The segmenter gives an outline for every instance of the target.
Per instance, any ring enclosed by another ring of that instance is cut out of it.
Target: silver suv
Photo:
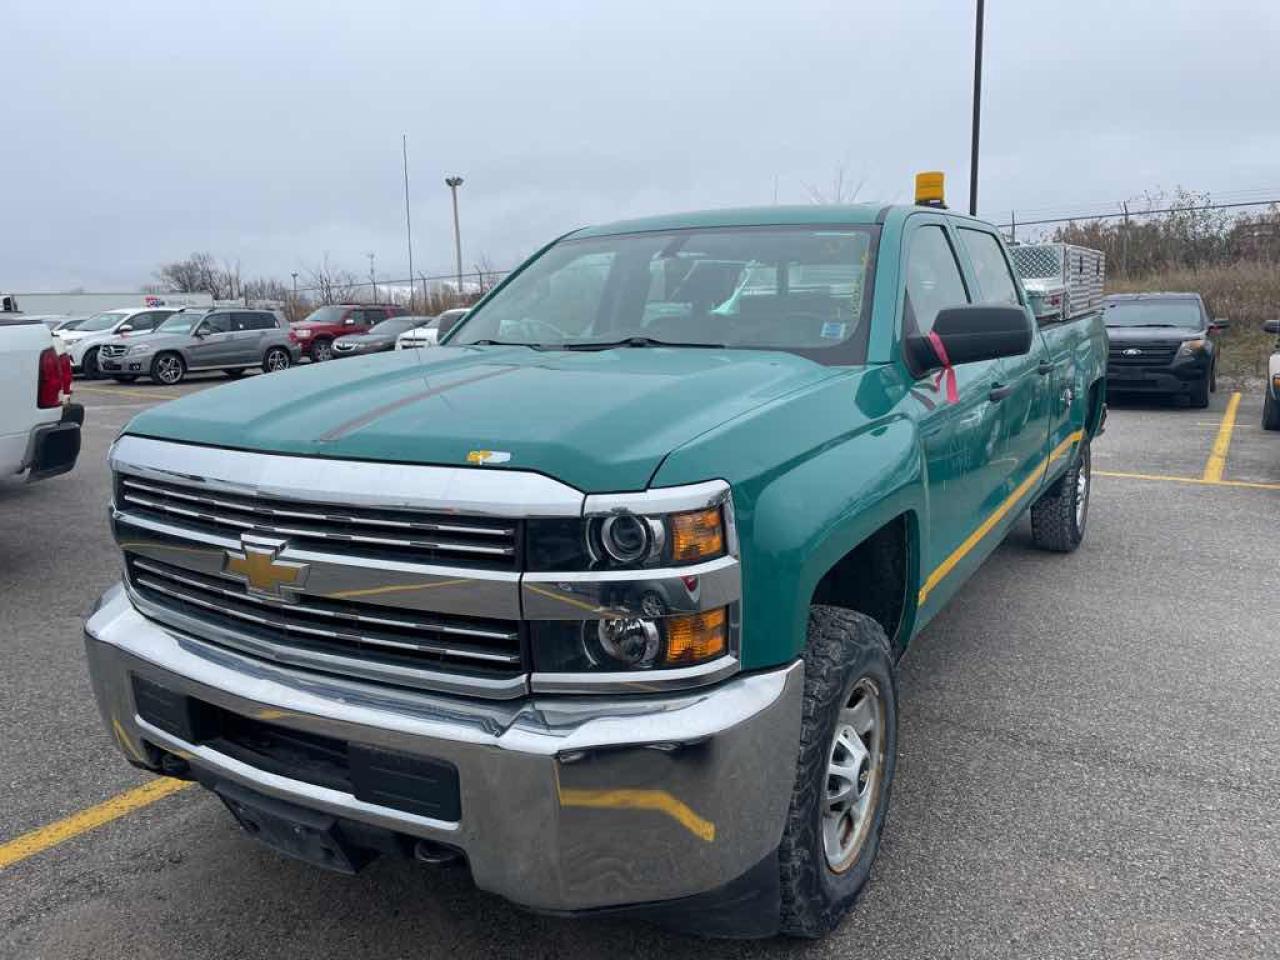
[[[99,366],[104,374],[122,382],[130,382],[143,375],[163,384],[178,384],[189,372],[221,370],[230,376],[240,376],[249,368],[258,367],[267,372],[283,370],[299,361],[299,346],[290,340],[287,322],[280,315],[268,310],[205,308],[180,310],[164,321],[149,335],[114,338],[102,346],[99,353]]]

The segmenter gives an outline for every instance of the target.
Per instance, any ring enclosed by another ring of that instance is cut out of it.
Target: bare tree
[[[323,305],[351,302],[355,299],[361,285],[352,272],[334,267],[326,251],[320,263],[305,271],[313,301]]]
[[[805,188],[809,195],[812,203],[822,205],[840,205],[854,203],[865,184],[865,177],[854,184],[846,183],[846,173],[843,163],[836,168],[829,188],[822,188],[809,184],[805,184]]]

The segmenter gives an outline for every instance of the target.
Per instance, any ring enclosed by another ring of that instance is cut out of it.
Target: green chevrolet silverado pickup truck
[[[1091,442],[1104,420],[1105,332],[1100,314],[1038,324],[995,228],[937,206],[866,206],[734,210],[652,218],[578,230],[538,251],[431,350],[395,352],[230,384],[142,412],[113,444],[111,523],[125,561],[123,582],[102,596],[86,622],[88,664],[106,726],[132,764],[209,787],[247,831],[287,854],[350,873],[379,852],[466,865],[478,886],[531,909],[565,915],[627,910],[712,935],[821,935],[837,924],[867,880],[885,822],[897,753],[896,665],[908,646],[1026,511],[1035,543],[1064,553],[1079,545],[1087,521]]]

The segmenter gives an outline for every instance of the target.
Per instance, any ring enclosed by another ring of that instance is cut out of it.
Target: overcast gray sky
[[[809,202],[809,186],[829,193],[838,167],[863,199],[909,200],[915,170],[946,170],[952,205],[967,206],[973,0],[567,0],[504,0],[500,2],[257,0],[118,2],[0,0],[5,93],[0,98],[0,289],[133,289],[149,281],[157,264],[201,249],[240,263],[245,277],[304,271],[323,257],[363,275],[373,250],[380,277],[407,275],[399,137],[408,134],[416,269],[434,274],[451,269],[452,238],[445,174],[461,173],[464,261],[511,265],[548,238],[580,224],[673,210],[774,202]],[[1280,86],[1280,5],[1271,0],[1136,2],[1132,0],[988,0],[980,214],[989,216],[1123,198],[1153,187],[1230,191],[1280,186],[1280,138],[1274,97]]]

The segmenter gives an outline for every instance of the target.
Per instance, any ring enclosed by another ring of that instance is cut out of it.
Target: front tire
[[[1189,404],[1192,408],[1203,409],[1209,407],[1210,397],[1210,374],[1206,373],[1204,378],[1193,383],[1191,389],[1189,396]]]
[[[1266,393],[1264,399],[1262,418],[1262,426],[1265,430],[1274,431],[1280,431],[1280,401],[1276,397],[1273,390],[1269,389]]]
[[[165,352],[157,355],[152,362],[150,374],[153,381],[167,385],[177,385],[185,378],[186,368],[181,355],[173,352]]]
[[[1081,445],[1077,456],[1064,475],[1054,482],[1031,508],[1032,535],[1035,545],[1041,549],[1064,553],[1073,552],[1081,543],[1086,528],[1091,487],[1091,456],[1089,440],[1085,440]]]
[[[98,361],[98,349],[94,348],[87,351],[83,359],[82,364],[83,377],[87,380],[96,380],[100,378],[101,373]]]
[[[333,355],[332,350],[332,341],[326,339],[322,339],[313,343],[310,353],[312,362],[325,362],[331,360]]]
[[[273,347],[267,351],[263,358],[262,370],[267,373],[277,372],[285,370],[291,366],[292,360],[289,351],[281,347]]]
[[[243,368],[228,368],[223,370],[224,375],[231,379],[238,379],[244,376],[247,371]]]
[[[791,936],[817,938],[833,930],[856,901],[868,879],[886,817],[896,762],[897,718],[896,681],[889,641],[879,624],[861,613],[817,604],[810,609],[805,659],[805,685],[796,778],[779,851],[781,895],[780,931]]]

